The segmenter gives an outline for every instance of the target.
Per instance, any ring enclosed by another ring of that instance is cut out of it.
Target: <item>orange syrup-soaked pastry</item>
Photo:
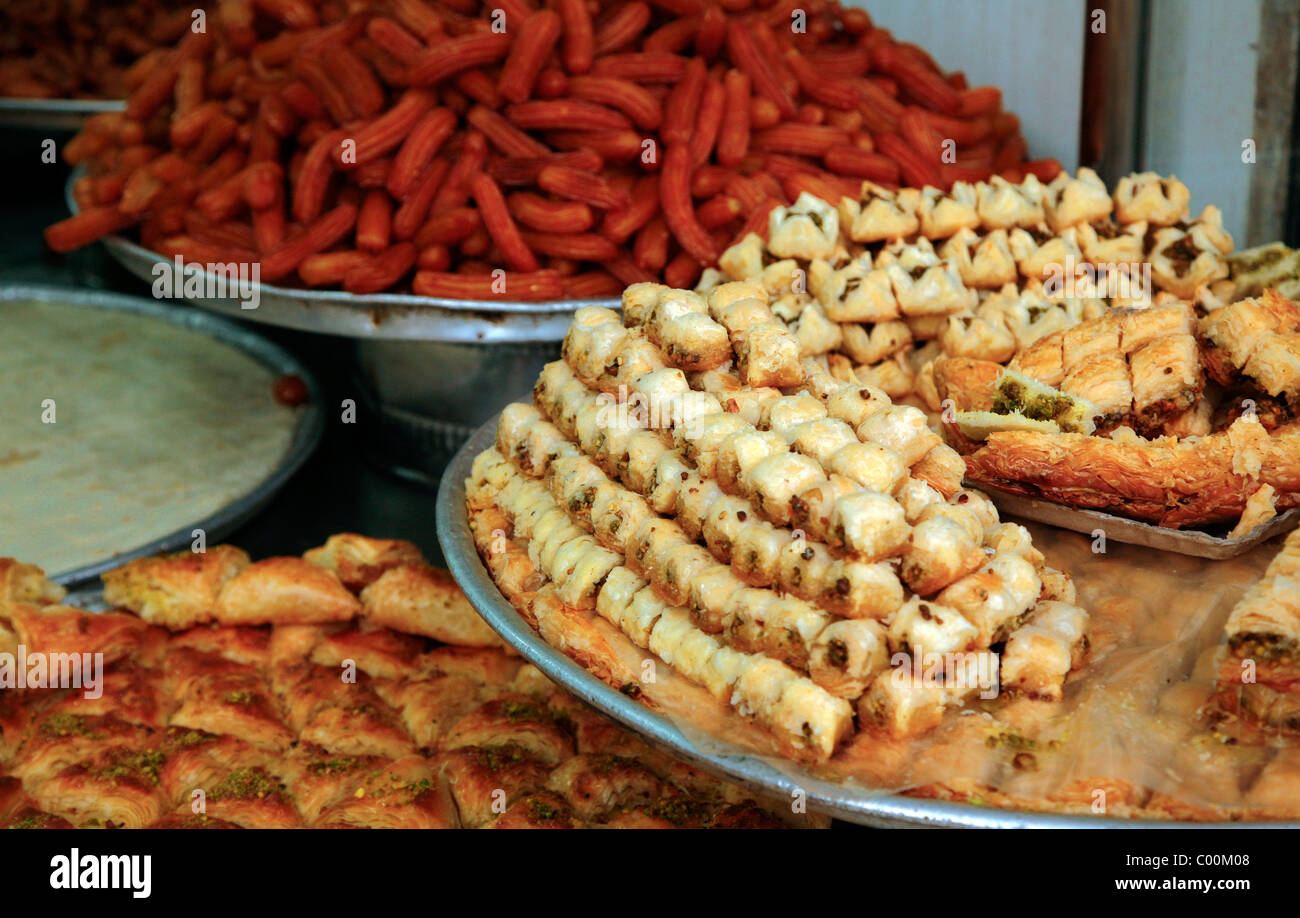
[[[276,558],[254,563],[232,546],[130,562],[104,578],[129,610],[96,614],[54,604],[63,597],[33,566],[0,560],[0,636],[48,652],[102,652],[106,666],[95,698],[77,689],[0,690],[0,826],[166,827],[170,828],[591,826],[649,824],[671,826],[826,825],[821,817],[797,817],[784,807],[676,763],[551,684],[540,672],[504,649],[445,571],[431,567],[410,543],[343,533],[299,558]]]

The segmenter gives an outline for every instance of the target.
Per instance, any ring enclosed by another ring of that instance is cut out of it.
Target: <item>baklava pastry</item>
[[[1042,223],[1045,218],[1044,206],[1046,189],[1035,176],[1030,175],[1021,184],[1013,184],[1000,176],[994,175],[990,183],[978,185],[977,208],[982,227],[987,230],[1032,226]]]
[[[105,601],[134,612],[147,622],[175,629],[182,629],[213,620],[218,595],[226,583],[248,567],[250,560],[245,552],[232,546],[221,545],[204,552],[181,551],[170,555],[135,560],[103,575]]]
[[[1046,186],[1044,205],[1048,224],[1054,232],[1081,224],[1085,224],[1108,217],[1114,205],[1109,192],[1100,177],[1091,169],[1082,166],[1073,178],[1064,170]]]
[[[906,321],[892,320],[870,324],[845,324],[842,328],[842,345],[844,353],[855,364],[875,364],[909,348],[914,343],[911,331]]]
[[[1170,226],[1186,219],[1190,197],[1187,187],[1174,176],[1164,178],[1153,172],[1143,172],[1121,178],[1114,191],[1115,219],[1122,224],[1144,221],[1153,226]]]
[[[1199,288],[1228,276],[1228,267],[1220,252],[1212,246],[1203,245],[1204,241],[1191,231],[1172,226],[1157,230],[1154,235],[1152,248],[1148,256],[1154,281],[1163,290],[1183,299],[1192,299]]]
[[[778,206],[769,213],[768,251],[779,258],[797,258],[805,260],[831,257],[837,247],[839,235],[839,214],[833,206],[804,191],[791,207]]]
[[[921,202],[921,192],[907,187],[895,192],[864,181],[860,200],[845,198],[839,203],[839,219],[847,229],[847,236],[855,242],[870,243],[904,238],[915,234],[920,226],[917,212]]]
[[[1020,274],[1029,279],[1041,279],[1050,278],[1061,284],[1073,283],[1075,273],[1086,263],[1077,241],[1074,229],[1069,227],[1053,234],[1044,223],[1034,226],[1018,227],[1010,232],[1008,242],[1010,251]]]
[[[994,230],[981,237],[974,230],[964,229],[954,234],[938,250],[939,256],[954,263],[962,280],[968,287],[984,289],[997,288],[1017,280],[1017,265],[1005,230]]]
[[[822,262],[814,262],[810,269],[810,287],[832,321],[848,323],[875,323],[895,319],[900,315],[899,308],[888,273],[882,270],[873,270],[869,263],[864,264],[864,260],[855,260],[837,270]]]
[[[1138,265],[1145,260],[1145,241],[1148,225],[1145,221],[1130,222],[1122,224],[1109,217],[1105,217],[1075,226],[1076,239],[1085,259],[1095,266],[1112,265]]]
[[[980,225],[980,217],[977,208],[977,195],[976,186],[958,180],[946,193],[932,186],[923,187],[917,210],[920,235],[933,240],[947,239],[964,229],[977,229]]]

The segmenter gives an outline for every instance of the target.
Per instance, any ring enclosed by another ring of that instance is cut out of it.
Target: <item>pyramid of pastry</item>
[[[106,601],[122,610],[94,614],[58,604],[63,592],[32,566],[0,560],[0,651],[39,656],[103,653],[103,677],[94,686],[0,688],[0,826],[205,827],[375,827],[778,826],[786,824],[750,793],[664,756],[551,684],[539,671],[506,651],[444,571],[431,567],[410,543],[338,534],[304,556],[257,561],[231,545],[137,561],[104,575]]]
[[[979,691],[963,666],[999,674],[1004,692],[1059,699],[1064,680],[1085,654],[1087,614],[1076,606],[1068,576],[1047,566],[1023,527],[1001,521],[987,496],[962,488],[963,461],[929,426],[920,409],[895,404],[877,387],[838,380],[823,362],[802,356],[795,334],[774,313],[764,286],[736,281],[701,294],[644,283],[627,288],[621,314],[595,307],[578,310],[558,361],[544,367],[530,403],[511,404],[500,416],[496,445],[476,458],[468,483],[471,520],[481,552],[505,594],[548,640],[583,660],[568,614],[598,615],[657,658],[769,730],[788,756],[825,759],[858,728],[905,736],[926,732]],[[940,663],[927,677],[896,656]]]
[[[787,324],[803,356],[823,357],[836,378],[878,386],[895,399],[916,391],[936,411],[941,407],[933,389],[934,357],[972,358],[1003,363],[1044,337],[1103,314],[1110,306],[1143,307],[1183,301],[1203,312],[1222,305],[1232,288],[1226,256],[1234,247],[1217,208],[1209,205],[1194,219],[1188,211],[1189,189],[1175,178],[1146,173],[1127,176],[1111,192],[1093,171],[1082,167],[1074,177],[1063,171],[1047,185],[1031,175],[1018,184],[997,176],[989,183],[956,182],[947,192],[933,187],[893,190],[864,181],[860,197],[828,203],[805,193],[793,205],[772,210],[765,237],[752,233],[722,254],[718,270],[706,271],[697,288],[702,294],[727,281],[749,281],[766,289],[774,316]]]

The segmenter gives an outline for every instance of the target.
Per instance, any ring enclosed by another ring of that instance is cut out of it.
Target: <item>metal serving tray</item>
[[[177,550],[190,544],[193,528],[203,529],[212,543],[226,536],[260,511],[304,463],[320,442],[324,427],[322,391],[309,370],[289,353],[247,328],[204,312],[122,294],[31,284],[0,284],[0,308],[6,302],[43,302],[131,313],[162,321],[198,333],[239,349],[277,375],[293,374],[305,381],[309,400],[302,406],[289,445],[277,464],[262,480],[251,483],[246,493],[207,516],[138,546],[125,546],[110,558],[52,574],[51,579],[68,586],[84,582],[133,558]],[[177,461],[184,461],[179,452]]]
[[[975,482],[965,481],[965,485],[985,492],[1001,512],[1085,534],[1104,533],[1106,539],[1193,556],[1216,560],[1228,559],[1243,554],[1269,539],[1300,526],[1300,508],[1291,509],[1256,527],[1245,535],[1231,539],[1215,536],[1203,531],[1173,529],[1095,510],[1070,507],[1018,494],[1006,492]]]
[[[468,522],[465,482],[475,456],[495,442],[495,417],[476,431],[452,460],[443,476],[436,504],[436,525],[441,548],[451,572],[475,608],[502,638],[559,685],[669,753],[749,787],[788,799],[798,789],[805,793],[810,806],[826,814],[852,822],[881,827],[1058,828],[1300,827],[1298,822],[1192,824],[1022,812],[888,794],[875,794],[821,780],[790,764],[788,774],[735,746],[735,753],[714,754],[698,750],[670,720],[608,686],[545,642],[519,615],[495,585],[477,553]]]
[[[393,340],[475,344],[557,342],[563,339],[576,309],[585,306],[619,307],[618,297],[544,302],[459,300],[403,294],[356,295],[336,290],[322,291],[263,284],[259,284],[260,302],[256,309],[244,309],[236,299],[196,298],[190,302],[237,318],[307,331],[371,340]],[[163,256],[117,235],[102,240],[109,254],[135,276],[150,284],[156,278],[155,266],[171,264]],[[68,208],[74,214],[79,211],[71,192],[74,182],[84,173],[80,167],[72,173],[64,193]]]
[[[0,98],[0,126],[67,131],[78,130],[85,118],[96,113],[124,110],[126,103],[122,100],[68,99]]]

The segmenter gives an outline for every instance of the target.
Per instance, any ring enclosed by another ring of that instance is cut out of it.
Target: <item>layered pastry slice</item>
[[[1262,576],[1233,608],[1225,627],[1226,645],[1219,669],[1219,687],[1212,712],[1219,730],[1239,741],[1260,742],[1300,736],[1300,532],[1291,533]]]
[[[0,827],[164,827],[168,828],[606,826],[782,826],[782,810],[662,755],[551,684],[539,671],[506,652],[445,572],[429,566],[412,543],[341,533],[302,557],[256,562],[232,546],[135,561],[105,575],[108,596],[125,610],[95,614],[57,604],[64,594],[32,566],[0,559],[0,651],[20,641],[33,653],[104,653],[104,675],[93,691],[70,688],[0,689]],[[825,824],[813,816],[795,824]]]

